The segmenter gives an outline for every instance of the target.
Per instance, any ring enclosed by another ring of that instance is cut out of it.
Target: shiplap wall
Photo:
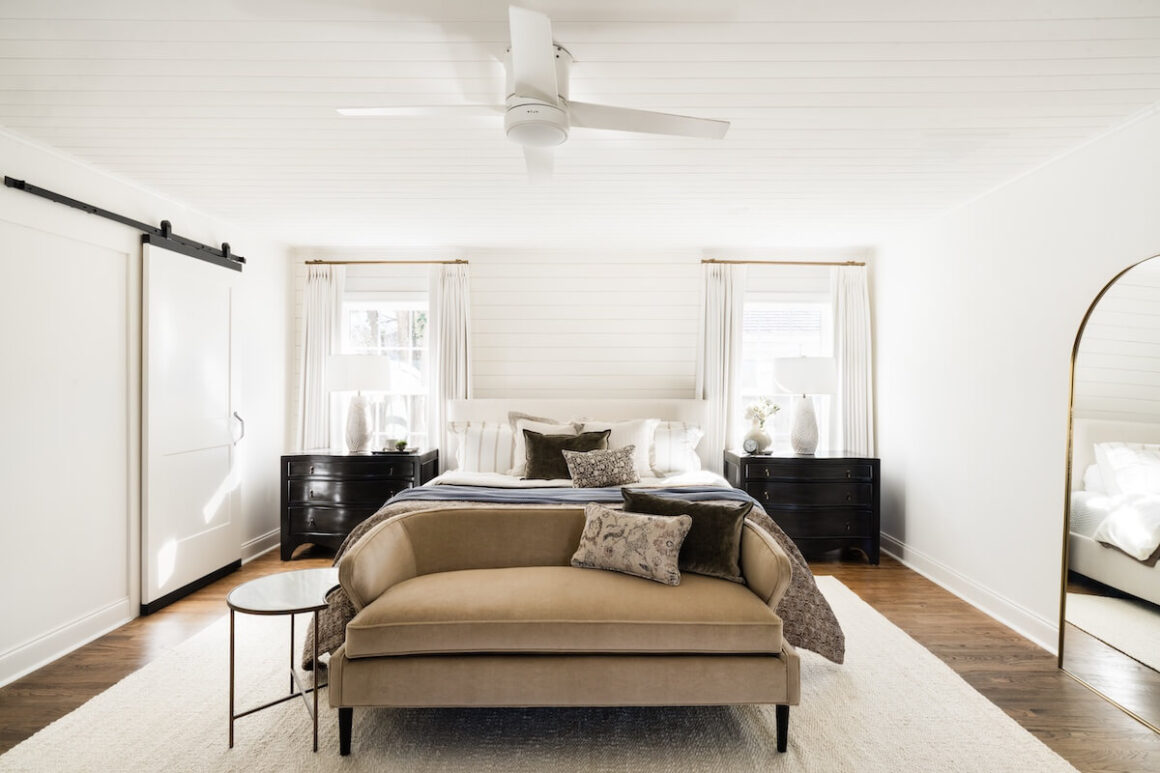
[[[470,259],[473,397],[624,397],[689,398],[695,393],[703,257],[826,260],[867,259],[866,250],[796,250],[785,252],[720,250],[644,251],[611,248],[602,250],[441,249],[435,250],[299,248],[294,257],[296,361],[293,394],[297,406],[301,376],[302,302],[307,260],[397,260],[466,258]],[[828,290],[829,271],[817,268],[749,266],[746,283],[751,291],[809,294]],[[426,266],[347,266],[347,291],[424,287]]]
[[[1077,417],[1088,418],[1153,422],[1160,421],[1160,260],[1153,260],[1138,266],[1127,273],[1112,286],[1100,301],[1088,321],[1076,360],[1074,409]]]
[[[473,370],[474,397],[576,397],[580,396],[685,398],[694,396],[700,293],[700,251],[685,252],[565,251],[479,251],[471,254]]]

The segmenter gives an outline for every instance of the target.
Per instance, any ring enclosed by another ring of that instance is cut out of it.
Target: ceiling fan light
[[[561,144],[567,139],[568,133],[567,113],[552,105],[534,103],[520,105],[509,108],[505,114],[505,129],[509,139],[523,146],[530,147],[551,147]]]

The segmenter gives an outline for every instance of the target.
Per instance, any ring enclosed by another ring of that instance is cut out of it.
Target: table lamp
[[[794,413],[791,434],[791,446],[796,454],[813,455],[816,451],[819,439],[816,412],[812,397],[816,394],[833,394],[836,384],[836,370],[834,360],[828,357],[804,357],[775,358],[775,378],[777,386],[789,393],[794,394]]]
[[[330,355],[327,360],[327,389],[331,391],[356,391],[349,404],[346,427],[346,441],[349,454],[364,454],[369,452],[373,436],[373,421],[371,415],[369,398],[362,394],[362,390],[387,391],[391,390],[391,359],[382,355]]]

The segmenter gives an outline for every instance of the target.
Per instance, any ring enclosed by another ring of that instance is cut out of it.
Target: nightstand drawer
[[[396,462],[382,462],[379,458],[373,457],[355,457],[314,460],[293,460],[286,462],[288,477],[311,477],[352,479],[363,478],[375,479],[390,478],[410,478],[414,473],[414,466],[409,460]]]
[[[819,511],[797,510],[780,510],[772,507],[766,509],[770,517],[792,538],[843,537],[871,537],[872,511],[829,510]]]
[[[803,464],[795,460],[767,459],[769,460],[745,460],[743,474],[746,480],[782,479],[799,480],[834,481],[849,480],[869,481],[873,480],[873,468],[870,464],[858,461],[844,462],[835,462],[827,460],[813,461]]]
[[[290,527],[296,534],[330,534],[345,535],[377,510],[375,506],[363,507],[289,507]]]
[[[769,481],[747,483],[744,490],[765,506],[791,505],[802,506],[822,506],[863,505],[869,507],[873,505],[873,485],[868,483],[826,482]]]
[[[382,504],[397,493],[411,486],[410,479],[351,480],[308,479],[287,481],[288,502],[308,504]]]

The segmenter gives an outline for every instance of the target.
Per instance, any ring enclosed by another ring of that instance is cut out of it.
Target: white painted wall
[[[7,188],[0,188],[0,357],[0,423],[5,441],[0,452],[0,481],[7,501],[0,511],[0,524],[11,547],[0,568],[0,685],[135,616],[139,599],[140,244],[134,230]],[[278,510],[278,456],[285,449],[288,342],[288,263],[285,248],[6,133],[0,133],[0,172],[153,224],[169,218],[177,233],[209,243],[230,242],[235,252],[248,258],[241,289],[244,401],[247,435],[241,446],[244,553],[277,544]],[[68,314],[81,313],[80,325],[66,324]]]
[[[1077,328],[1091,300],[1117,271],[1160,250],[1160,115],[1152,114],[882,247],[874,273],[879,449],[885,483],[883,511],[884,547],[1052,650],[1058,615],[1064,500],[1069,356]]]

